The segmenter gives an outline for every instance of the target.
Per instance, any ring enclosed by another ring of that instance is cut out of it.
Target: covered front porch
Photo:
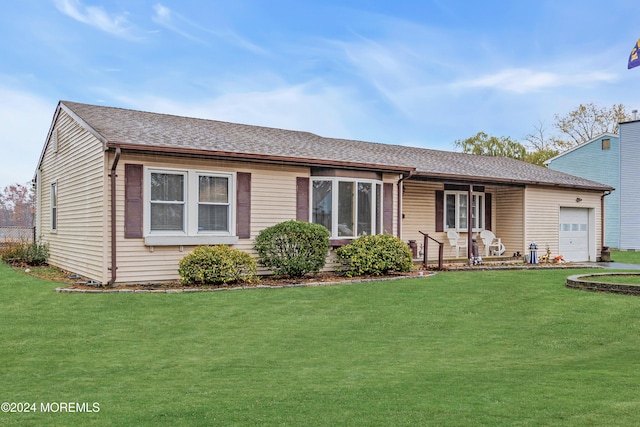
[[[449,263],[457,261],[470,262],[478,256],[489,261],[516,259],[521,259],[525,252],[525,187],[521,185],[506,185],[491,183],[466,183],[413,178],[402,183],[401,224],[401,238],[416,247],[416,258],[422,260],[425,251],[428,263],[438,263],[439,247],[438,241],[442,243],[442,258]]]

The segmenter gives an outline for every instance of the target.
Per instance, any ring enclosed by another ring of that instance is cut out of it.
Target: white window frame
[[[355,239],[359,237],[357,234],[358,224],[358,204],[357,189],[359,183],[367,184],[371,184],[371,216],[370,220],[371,228],[371,234],[379,234],[383,233],[382,226],[383,204],[383,181],[379,180],[338,177],[337,177],[312,176],[310,180],[309,201],[309,222],[313,222],[313,181],[328,181],[332,183],[331,192],[331,220],[330,239]],[[355,233],[351,236],[339,235],[339,220],[338,216],[339,208],[339,184],[342,182],[349,182],[354,183],[356,191],[356,196],[354,202],[354,214],[355,212],[354,225]],[[376,233],[376,229],[381,231]]]
[[[445,231],[453,229],[453,230],[461,232],[468,232],[468,224],[466,220],[464,224],[461,223],[460,215],[460,211],[462,203],[460,201],[462,197],[467,197],[469,192],[461,191],[445,191],[444,196],[443,223],[445,227]],[[475,215],[475,218],[479,218],[481,219],[475,227],[473,227],[472,232],[478,232],[484,230],[486,221],[485,214],[485,202],[486,198],[484,192],[473,192],[472,196],[476,201],[476,205],[473,209],[472,216]],[[455,198],[455,225],[453,228],[448,226],[448,196],[452,194]],[[478,204],[477,200],[481,200]]]
[[[146,246],[218,244],[234,244],[238,242],[236,230],[236,172],[213,171],[159,167],[145,167],[144,174],[144,189],[143,193],[144,201],[144,237]],[[158,173],[184,175],[184,219],[183,230],[151,230],[151,173]],[[228,231],[198,231],[199,179],[202,175],[228,178]]]

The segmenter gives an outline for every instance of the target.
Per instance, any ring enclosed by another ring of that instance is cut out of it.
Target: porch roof
[[[418,179],[446,179],[508,184],[530,184],[588,189],[601,191],[613,189],[606,185],[509,158],[485,156],[404,146],[335,138],[326,138],[312,133],[147,112],[61,101],[59,107],[71,115],[104,143],[105,148],[118,147],[124,150],[159,152],[170,154],[196,155],[261,161],[333,166],[397,172],[412,174]]]

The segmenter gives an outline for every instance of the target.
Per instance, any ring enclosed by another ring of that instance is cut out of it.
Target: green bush
[[[308,273],[316,274],[325,266],[329,248],[329,231],[322,225],[291,220],[274,225],[261,231],[256,238],[255,248],[258,253],[260,264],[273,271],[276,276],[301,277]]]
[[[413,266],[411,250],[407,244],[397,237],[390,235],[366,235],[358,238],[348,245],[338,248],[335,252],[338,259],[346,268],[344,272],[346,276],[350,277],[362,275],[380,275],[385,274],[391,271],[400,272],[412,271]]]
[[[256,280],[256,272],[257,268],[255,259],[245,252],[222,245],[216,245],[212,246],[198,246],[192,252],[181,259],[179,265],[179,274],[181,278],[181,283],[188,285],[196,284],[211,285],[217,285],[241,281],[250,282]]]
[[[49,247],[48,243],[44,243],[39,240],[32,242],[25,241],[15,242],[6,242],[0,249],[0,255],[5,262],[12,264],[25,264],[33,266],[37,266],[46,264],[49,256]]]

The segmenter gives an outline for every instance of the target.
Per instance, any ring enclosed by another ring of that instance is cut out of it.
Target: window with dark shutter
[[[485,193],[485,227],[483,227],[487,230],[492,230],[492,197],[491,193]]]
[[[436,222],[435,226],[436,228],[436,232],[444,232],[444,191],[440,190],[436,190]]]
[[[236,225],[238,238],[251,238],[251,173],[239,172],[237,174],[237,196]]]
[[[296,186],[296,218],[298,221],[309,222],[309,193],[310,179],[305,177],[297,177]]]
[[[383,183],[383,234],[393,234],[393,191],[394,183]]]
[[[139,164],[125,164],[125,238],[143,238],[143,166]]]

